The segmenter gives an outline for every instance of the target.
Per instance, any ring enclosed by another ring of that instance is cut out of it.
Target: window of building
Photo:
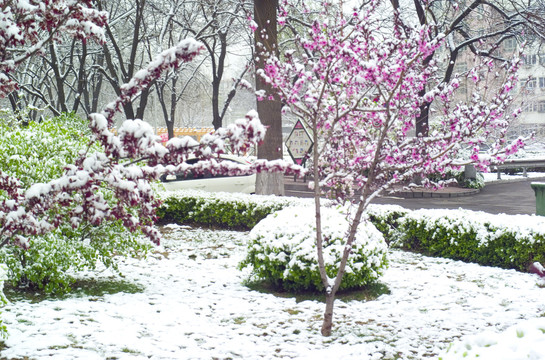
[[[538,107],[537,111],[541,113],[545,113],[545,101],[539,101],[538,106]]]
[[[525,112],[533,112],[538,110],[538,107],[536,102],[534,101],[529,101],[523,104],[522,111]]]
[[[545,87],[545,77],[540,77],[539,80],[539,87],[540,89],[544,89]]]
[[[535,54],[531,55],[525,55],[524,57],[524,61],[525,65],[533,65],[537,64],[537,55]]]
[[[508,38],[510,39],[506,39],[503,44],[504,44],[504,50],[509,51],[513,51],[516,49],[517,43],[515,38]]]
[[[537,83],[537,79],[535,78],[529,78],[526,84],[526,88],[530,90],[532,90],[536,88]]]

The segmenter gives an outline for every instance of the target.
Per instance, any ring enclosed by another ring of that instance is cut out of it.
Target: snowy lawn
[[[254,291],[242,285],[245,275],[235,268],[244,255],[247,233],[190,229],[178,226],[166,226],[164,244],[145,260],[126,260],[121,266],[124,278],[114,278],[107,272],[92,274],[99,284],[122,282],[133,291],[86,294],[79,290],[65,299],[36,301],[16,300],[3,309],[3,317],[10,332],[10,336],[0,354],[0,358],[102,359],[223,359],[227,358],[390,359],[411,359],[434,358],[454,340],[486,330],[501,331],[523,320],[545,317],[545,289],[541,280],[535,275],[486,267],[392,250],[390,254],[390,267],[380,281],[388,291],[374,300],[367,301],[345,298],[336,302],[333,337],[324,338],[319,334],[324,306],[321,302]]]

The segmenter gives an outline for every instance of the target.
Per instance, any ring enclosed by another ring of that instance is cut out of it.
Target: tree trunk
[[[92,98],[91,102],[90,113],[97,113],[98,109],[99,100],[102,88],[103,75],[99,71],[95,71],[92,77]],[[97,56],[97,63],[101,68],[104,64],[104,55],[99,53]]]
[[[221,82],[223,77],[223,73],[225,65],[225,60],[227,53],[227,33],[219,31],[218,36],[220,43],[220,52],[218,58],[217,64],[217,68],[214,70],[213,83],[212,82],[213,88],[212,100],[213,110],[213,127],[217,129],[223,126],[223,118],[220,113],[219,104],[219,98]]]
[[[220,118],[219,111],[219,93],[220,81],[215,75],[214,78],[212,82],[212,106],[213,118],[212,122],[213,126],[216,130],[222,126],[222,119]]]
[[[61,112],[68,112],[68,109],[66,105],[66,98],[64,90],[64,80],[61,75],[55,45],[54,43],[50,43],[49,47],[51,58],[50,66],[53,71],[55,83],[57,88],[56,91],[57,109]],[[54,99],[52,99],[51,103],[54,103]]]
[[[178,77],[174,76],[171,81],[172,83],[171,95],[170,108],[170,117],[168,122],[167,120],[167,128],[169,139],[174,137],[174,127],[176,116],[177,96],[176,92],[176,88]]]
[[[167,130],[168,138],[170,139],[174,137],[173,132],[173,126],[174,122],[172,118],[169,118],[169,113],[167,105],[165,101],[164,96],[165,85],[163,82],[160,86],[158,83],[155,83],[158,101],[159,101],[163,115],[163,116]]]
[[[333,313],[335,297],[335,293],[331,292],[327,292],[326,295],[326,307],[325,309],[323,322],[321,330],[321,334],[324,336],[329,336],[331,335],[333,320]]]
[[[152,85],[150,83],[150,87],[148,87],[142,90],[140,96],[140,100],[139,105],[137,109],[136,118],[142,120],[144,120],[145,110],[148,102],[150,91]]]
[[[281,114],[282,104],[276,96],[273,96],[273,89],[260,77],[256,75],[256,90],[264,90],[267,95],[265,99],[257,102],[257,110],[260,120],[267,128],[267,132],[263,143],[258,146],[258,158],[270,160],[283,159],[282,144],[282,121]],[[258,26],[255,35],[256,48],[259,54],[259,47],[256,43],[261,43],[263,46],[262,50],[273,53],[277,53],[277,17],[276,12],[278,0],[254,0],[254,10],[255,20]],[[256,193],[261,194],[267,194],[284,195],[283,174],[261,173],[258,177],[256,184]],[[264,69],[264,57],[258,54],[258,60],[256,63],[256,69]],[[262,38],[262,31],[267,35]]]
[[[427,137],[429,134],[429,123],[428,125],[429,117],[429,112],[431,103],[426,101],[420,107],[420,113],[417,117],[415,121],[415,132],[417,137]],[[426,92],[426,87],[418,94],[422,99]]]
[[[75,100],[72,109],[73,112],[77,112],[80,104],[81,104],[87,114],[89,114],[89,105],[88,101],[84,101],[89,99],[88,94],[87,80],[85,67],[85,63],[87,59],[87,49],[86,42],[81,41],[81,48],[82,52],[80,56],[78,56],[79,65],[78,72],[77,92]],[[74,41],[72,46],[75,46],[76,42]]]
[[[257,174],[256,181],[256,193],[265,195],[272,194],[282,196],[284,195],[284,174],[282,173],[262,172]]]

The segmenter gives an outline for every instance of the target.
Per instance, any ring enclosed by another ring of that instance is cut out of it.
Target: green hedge
[[[396,205],[370,205],[366,211],[368,218],[373,224],[383,235],[387,244],[390,244],[390,242],[396,235],[397,230],[399,226],[399,221],[411,211]]]
[[[484,188],[485,184],[483,175],[481,172],[477,172],[475,179],[466,179],[464,170],[456,170],[452,169],[443,174],[436,173],[428,175],[427,178],[432,181],[435,182],[443,181],[452,179],[456,180],[456,183],[463,188],[480,189]]]
[[[180,190],[173,192],[164,192],[160,191],[156,194],[163,202],[162,206],[158,209],[157,214],[160,224],[173,222],[208,227],[217,227],[238,230],[249,230],[268,215],[288,206],[304,203],[309,205],[313,203],[308,200],[286,197],[266,196],[223,193],[213,193],[196,190]]]
[[[465,210],[423,210],[411,211],[398,206],[384,205],[370,205],[367,211],[368,219],[383,235],[390,246],[434,256],[477,263],[481,265],[526,271],[529,264],[536,261],[545,264],[545,218],[531,215],[495,215]],[[161,196],[165,202],[159,212],[162,223],[171,221],[202,226],[214,226],[234,229],[249,230],[269,214],[289,206],[298,205],[313,206],[313,200],[282,197],[235,194],[214,194],[187,190],[173,193],[162,192]]]
[[[429,255],[476,263],[486,266],[492,266],[523,271],[527,271],[528,266],[535,261],[545,264],[545,218],[533,215],[495,215],[467,210],[420,210],[407,212],[401,217],[399,209],[387,209],[374,214],[375,218],[380,219],[382,226],[388,230],[387,234],[390,245],[396,247]]]

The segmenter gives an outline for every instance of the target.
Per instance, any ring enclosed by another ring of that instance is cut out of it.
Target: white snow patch
[[[52,299],[39,302],[15,301],[3,308],[2,317],[10,332],[1,356],[8,358],[99,359],[111,358],[128,359],[203,359],[218,358],[251,359],[259,358],[308,359],[328,358],[343,359],[412,359],[435,358],[453,341],[488,330],[496,333],[518,324],[522,320],[542,317],[545,312],[544,289],[538,286],[539,278],[535,275],[436,258],[390,249],[390,267],[380,280],[390,292],[370,301],[340,299],[336,301],[333,336],[324,339],[320,333],[324,304],[316,300],[298,301],[294,298],[253,291],[243,285],[244,274],[235,268],[245,255],[248,232],[193,230],[170,226],[158,251],[143,260],[127,259],[119,266],[125,281],[143,286],[143,291],[135,294],[121,293],[89,296],[77,292],[64,300]],[[108,270],[87,274],[102,280],[112,280]],[[526,350],[542,351],[544,344],[530,341],[524,346]],[[518,340],[510,336],[506,341],[514,345]]]

